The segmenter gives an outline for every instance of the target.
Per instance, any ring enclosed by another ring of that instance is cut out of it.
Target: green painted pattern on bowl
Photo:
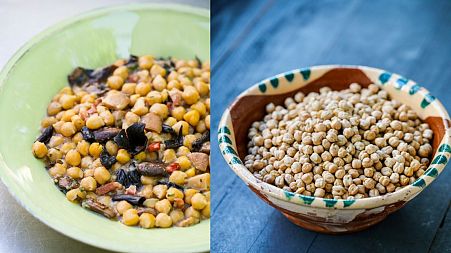
[[[31,146],[39,131],[40,121],[45,114],[47,104],[55,93],[67,84],[66,76],[76,65],[92,68],[110,64],[118,58],[125,58],[132,54],[139,55],[148,54],[190,59],[196,55],[203,60],[209,59],[209,23],[210,19],[208,11],[179,5],[128,5],[99,10],[65,21],[36,36],[18,51],[7,64],[0,74],[0,116],[2,123],[0,133],[0,177],[14,197],[32,214],[47,225],[64,234],[83,242],[106,249],[127,252],[197,252],[209,250],[209,219],[197,225],[186,228],[154,229],[147,230],[134,227],[128,227],[118,222],[109,220],[67,201],[65,197],[54,185],[41,162],[33,157],[30,151]]]

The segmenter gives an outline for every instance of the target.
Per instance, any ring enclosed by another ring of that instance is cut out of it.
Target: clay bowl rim
[[[259,191],[267,195],[286,202],[301,206],[328,209],[341,209],[345,210],[362,209],[371,209],[389,205],[399,202],[407,202],[415,197],[431,183],[436,179],[446,166],[451,156],[449,149],[444,152],[437,149],[433,155],[430,164],[423,175],[414,182],[423,181],[417,186],[410,184],[398,191],[375,197],[351,200],[332,200],[319,197],[307,196],[300,194],[288,192],[273,185],[264,182],[254,177],[250,171],[244,166],[238,154],[233,127],[231,121],[230,109],[235,105],[237,101],[248,95],[256,95],[260,85],[263,83],[269,84],[271,80],[282,78],[292,74],[298,74],[304,70],[315,72],[322,71],[326,72],[335,69],[356,69],[360,70],[365,74],[382,75],[384,72],[390,74],[390,77],[405,78],[401,75],[377,68],[359,65],[317,65],[306,68],[296,69],[272,76],[254,84],[239,94],[227,108],[224,112],[218,125],[218,144],[220,148],[221,154],[228,164],[231,169],[254,191]],[[431,105],[436,114],[443,118],[444,130],[445,133],[439,143],[441,147],[447,143],[447,147],[451,147],[450,118],[448,112],[439,100],[435,99]],[[292,84],[292,88],[287,91],[276,94],[284,94],[301,87],[309,85],[314,79],[305,82]],[[431,93],[422,86],[419,86],[420,94],[424,96]],[[433,161],[442,155],[446,162],[438,164],[433,164]],[[395,82],[391,80],[388,84],[384,85],[379,81],[373,83],[375,83],[384,89],[388,86]],[[414,80],[407,79],[410,84],[408,88],[419,85]],[[433,168],[436,168],[434,176],[429,176],[425,173]],[[222,141],[225,135],[232,142],[228,144]],[[400,89],[403,93],[403,96],[407,95],[407,91]],[[262,96],[267,96],[272,94],[259,94]],[[230,146],[235,153],[230,153]],[[225,150],[228,146],[229,150]],[[256,194],[261,198],[260,194]]]

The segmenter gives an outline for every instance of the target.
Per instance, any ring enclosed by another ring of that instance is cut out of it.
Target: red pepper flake
[[[175,171],[180,169],[181,168],[179,164],[175,162],[170,164],[166,167],[166,171],[169,173],[171,173]]]
[[[158,142],[154,142],[154,143],[149,144],[148,149],[149,152],[152,152],[160,150],[160,144],[162,143]]]

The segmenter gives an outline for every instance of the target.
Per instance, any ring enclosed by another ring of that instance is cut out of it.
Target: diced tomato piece
[[[172,163],[166,167],[166,171],[169,173],[171,173],[175,171],[180,169],[181,168],[179,164],[175,162],[173,163]]]
[[[160,142],[155,142],[150,144],[149,143],[148,150],[150,152],[152,152],[160,150]]]

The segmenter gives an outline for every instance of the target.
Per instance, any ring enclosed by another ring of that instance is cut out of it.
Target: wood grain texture
[[[0,69],[8,60],[24,43],[43,30],[67,18],[95,9],[112,5],[127,4],[132,1],[126,0],[98,0],[94,1],[88,0],[67,1],[47,0],[34,1],[18,0],[0,0],[0,22],[3,26],[0,31]],[[81,252],[92,253],[105,253],[110,251],[99,249],[75,240],[57,232],[35,218],[20,205],[9,193],[4,184],[0,182],[0,253],[28,252],[33,253],[77,253]],[[210,5],[208,0],[134,0],[133,3],[174,3],[190,5],[208,9]]]
[[[415,0],[387,1],[335,1],[331,0],[311,1],[272,1],[266,0],[241,5],[242,1],[212,1],[212,32],[212,64],[213,68],[212,83],[212,115],[215,129],[223,111],[239,93],[251,85],[270,76],[292,69],[321,64],[358,64],[382,68],[398,73],[416,81],[429,90],[451,111],[451,102],[447,97],[450,92],[451,73],[448,69],[451,64],[451,2],[444,0],[429,1]],[[218,151],[214,149],[212,156],[212,200],[213,208],[212,231],[212,252],[273,252],[451,252],[449,203],[451,199],[451,173],[448,166],[434,183],[399,211],[389,216],[386,220],[372,228],[356,234],[337,236],[319,234],[304,230],[292,224],[281,214],[259,200],[228,167]],[[221,36],[215,39],[217,26],[221,31]],[[217,147],[217,141],[213,139],[213,147]],[[218,47],[220,52],[215,52]]]

